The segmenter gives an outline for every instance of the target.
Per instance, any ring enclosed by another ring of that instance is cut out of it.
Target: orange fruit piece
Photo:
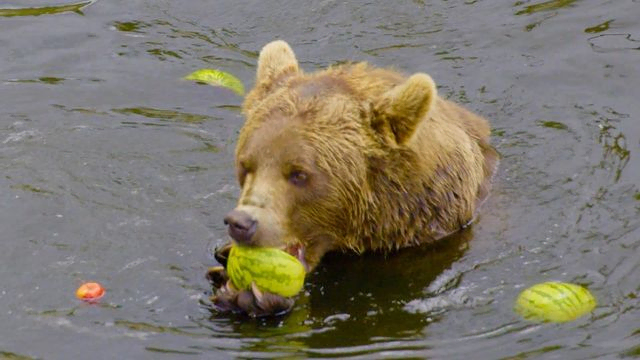
[[[100,299],[105,293],[105,289],[99,283],[95,282],[88,282],[83,284],[77,289],[76,294],[76,298],[87,301],[94,301]]]

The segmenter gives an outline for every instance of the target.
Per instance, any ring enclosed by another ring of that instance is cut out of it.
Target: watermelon
[[[306,273],[305,268],[298,259],[284,251],[275,248],[247,246],[234,244],[230,251],[227,263],[227,273],[234,287],[240,290],[250,289],[253,282],[261,291],[265,291],[285,297],[291,297],[299,293],[303,286]]]

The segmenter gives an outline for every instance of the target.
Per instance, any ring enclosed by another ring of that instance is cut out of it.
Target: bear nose
[[[233,239],[240,243],[249,244],[252,236],[255,234],[258,222],[247,213],[243,211],[233,210],[225,215],[224,221],[225,225],[228,225],[228,233]]]

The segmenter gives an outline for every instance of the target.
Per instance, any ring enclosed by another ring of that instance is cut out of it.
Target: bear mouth
[[[309,267],[305,259],[305,249],[304,245],[303,245],[299,243],[295,244],[286,246],[283,250],[291,255],[301,262],[301,263],[304,267],[306,272],[309,272]]]

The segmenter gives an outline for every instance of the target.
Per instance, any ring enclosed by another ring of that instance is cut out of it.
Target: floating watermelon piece
[[[557,282],[545,282],[533,286],[522,291],[518,297],[515,304],[514,310],[524,318],[528,320],[547,322],[565,322],[574,320],[592,311],[595,307],[597,302],[594,296],[585,288],[579,285],[569,283]]]
[[[244,87],[241,81],[236,77],[226,72],[214,69],[200,69],[184,77],[184,79],[196,81],[196,82],[208,84],[214,86],[224,87],[231,90],[240,96],[244,95]]]

